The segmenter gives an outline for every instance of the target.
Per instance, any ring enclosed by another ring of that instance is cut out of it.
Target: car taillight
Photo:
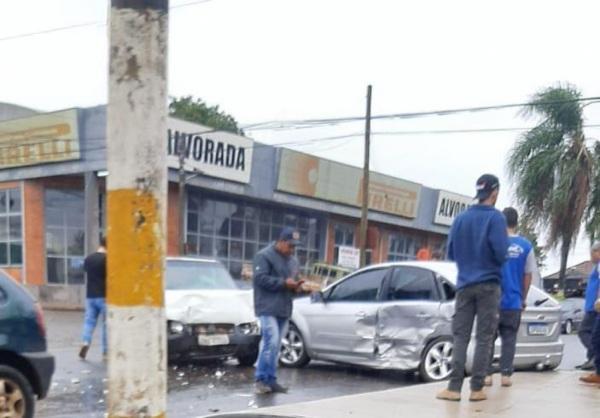
[[[41,307],[39,303],[36,303],[35,306],[36,316],[36,320],[40,334],[44,337],[46,337],[46,329],[43,312]]]

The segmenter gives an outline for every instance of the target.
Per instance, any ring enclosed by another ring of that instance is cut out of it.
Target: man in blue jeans
[[[85,316],[82,340],[84,340],[78,356],[83,360],[85,360],[92,341],[92,337],[98,321],[98,317],[102,317],[103,326],[102,335],[102,347],[103,359],[106,360],[107,348],[106,321],[106,246],[105,237],[100,237],[100,245],[97,251],[87,257],[84,262],[84,269],[87,274],[86,299]]]
[[[259,252],[254,258],[254,275],[253,282],[254,292],[255,312],[260,322],[262,339],[256,371],[256,394],[287,393],[288,389],[278,384],[276,375],[282,339],[286,333],[293,306],[293,296],[301,287],[302,281],[297,279],[299,273],[297,260],[293,256],[295,247],[300,244],[299,233],[292,228],[286,227],[282,231],[277,241]]]
[[[470,402],[487,400],[483,387],[487,372],[490,353],[498,323],[502,267],[506,259],[508,247],[508,238],[506,221],[503,214],[494,208],[499,194],[499,180],[495,175],[485,174],[479,178],[476,184],[478,204],[472,206],[456,218],[452,225],[448,241],[448,258],[456,262],[458,269],[457,290],[452,328],[454,343],[452,359],[452,372],[448,387],[436,395],[439,400],[460,401],[465,372],[467,352],[475,319],[477,319],[476,344],[472,370]]]

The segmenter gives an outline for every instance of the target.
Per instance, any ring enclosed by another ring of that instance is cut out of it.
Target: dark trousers
[[[511,376],[514,371],[514,360],[518,333],[521,321],[521,316],[522,312],[519,310],[500,310],[498,328],[495,340],[500,336],[501,342],[500,371],[503,376]],[[489,375],[493,374],[493,369],[492,365],[494,356],[495,344],[492,343],[488,374]]]
[[[593,329],[591,340],[593,355],[595,362],[596,374],[600,375],[600,314],[596,314],[595,323]]]
[[[500,285],[496,282],[484,282],[458,290],[455,303],[455,314],[453,318],[452,328],[454,341],[452,364],[453,368],[448,387],[449,390],[457,392],[461,391],[465,375],[465,368],[468,345],[470,341],[474,322],[477,318],[476,337],[476,344],[472,370],[472,377],[470,382],[471,390],[478,391],[482,389],[488,369],[490,353],[498,323],[500,295]]]
[[[597,317],[599,316],[596,312],[592,311],[593,312],[586,312],[578,333],[579,338],[581,342],[587,351],[587,359],[590,360],[594,358],[594,352],[592,344],[592,335]]]

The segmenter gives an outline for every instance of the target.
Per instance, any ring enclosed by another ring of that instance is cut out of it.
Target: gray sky
[[[196,95],[232,114],[243,124],[271,120],[351,116],[364,114],[366,84],[373,84],[373,114],[380,114],[510,103],[526,101],[536,90],[563,80],[577,85],[585,96],[599,96],[600,57],[596,49],[598,5],[590,1],[483,1],[297,0],[214,0],[172,10],[170,36],[169,89],[171,95]],[[0,38],[73,24],[99,22],[93,26],[0,42],[0,100],[46,110],[105,103],[107,95],[107,0],[21,0],[5,4],[0,19]],[[374,170],[463,194],[472,194],[474,180],[483,172],[498,173],[504,185],[509,186],[505,164],[506,156],[520,132],[429,135],[390,135],[373,137],[372,164]],[[515,110],[373,123],[374,132],[493,128],[518,128],[530,126],[536,121],[523,119]],[[330,127],[279,132],[257,131],[248,133],[257,140],[275,143],[298,141],[363,131],[361,123]],[[299,150],[357,165],[363,160],[360,137],[293,147]],[[600,123],[600,103],[586,110],[587,123]],[[575,263],[587,257],[587,245],[583,239],[570,260]],[[511,187],[503,187],[500,206],[512,204]],[[600,137],[600,129],[588,129],[587,136]],[[547,270],[556,270],[557,261],[550,257]],[[172,7],[193,0],[171,0]]]

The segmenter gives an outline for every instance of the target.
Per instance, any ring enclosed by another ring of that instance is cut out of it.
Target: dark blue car
[[[47,395],[55,365],[53,356],[47,352],[46,334],[42,310],[30,294],[22,287],[0,270],[0,417],[30,418],[34,416],[35,398],[42,399]]]

